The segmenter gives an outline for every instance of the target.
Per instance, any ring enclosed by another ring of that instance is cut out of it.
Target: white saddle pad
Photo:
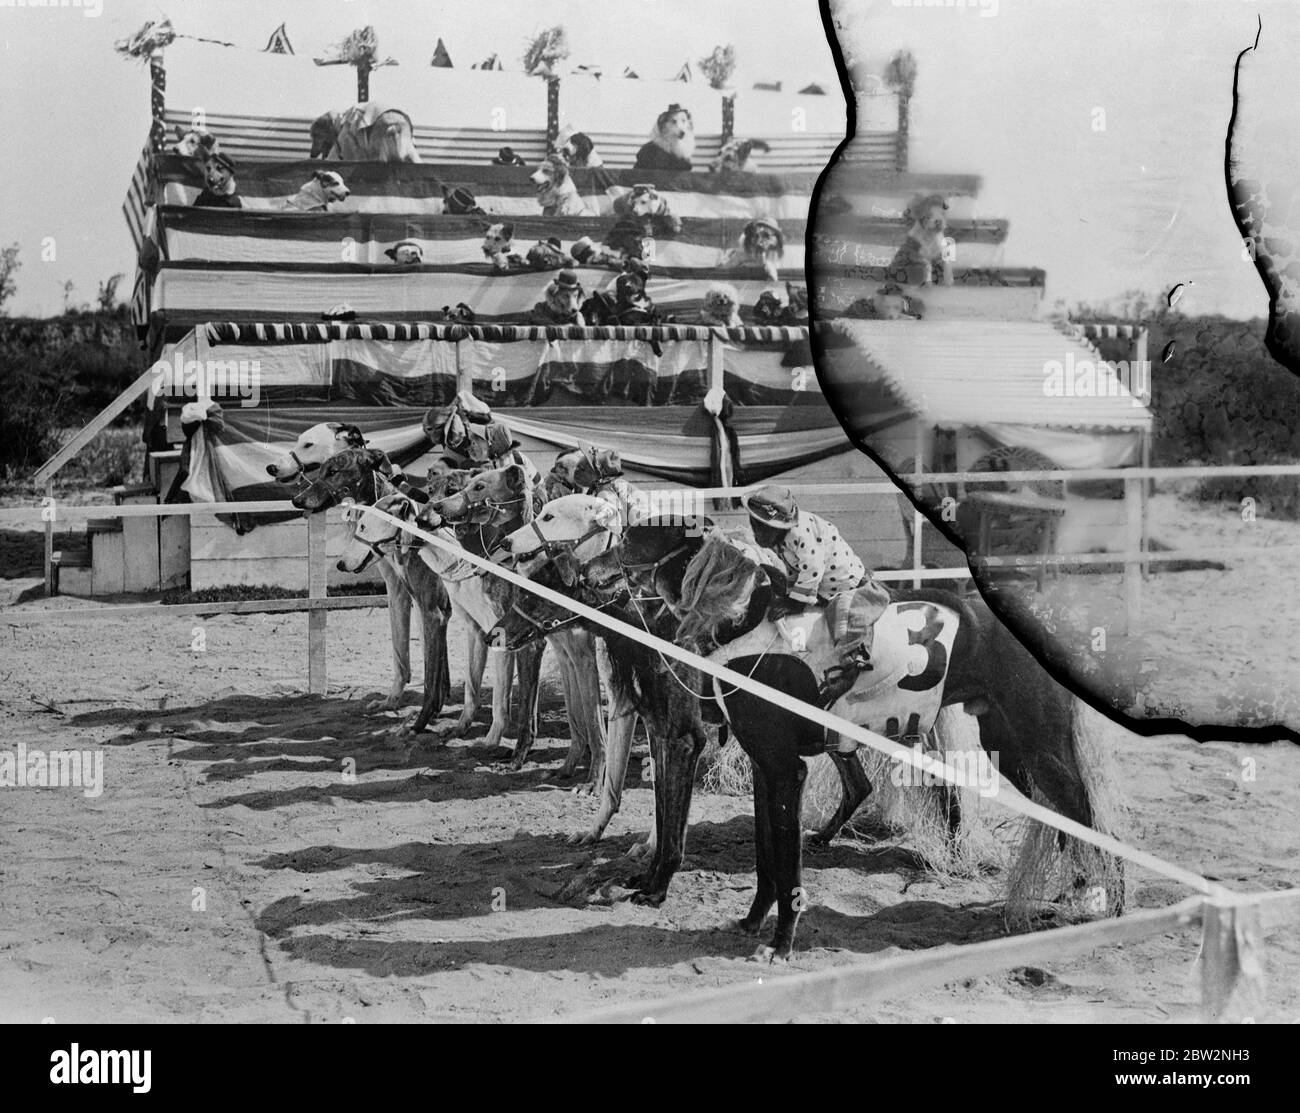
[[[958,612],[931,602],[891,603],[875,625],[871,653],[872,669],[859,674],[853,686],[830,707],[831,712],[882,735],[896,737],[926,734],[933,726],[941,705],[953,646],[960,622]],[[771,654],[792,655],[807,663],[820,685],[828,669],[840,665],[840,654],[835,648],[822,609],[788,616],[775,623],[765,621],[743,637],[717,649],[708,659],[724,666],[737,658]],[[857,745],[846,740],[839,748],[848,751]]]

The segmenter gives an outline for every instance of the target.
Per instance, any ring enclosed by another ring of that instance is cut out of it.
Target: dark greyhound
[[[424,731],[449,699],[450,685],[446,633],[452,607],[445,587],[436,572],[408,551],[393,550],[378,564],[388,592],[394,671],[394,682],[387,699],[378,705],[378,709],[397,709],[410,676],[409,654],[411,606],[418,607],[423,628],[424,688],[421,709],[410,729],[416,732]],[[384,453],[374,449],[348,448],[327,458],[314,472],[314,479],[291,499],[295,506],[309,514],[322,512],[348,498],[362,506],[371,506],[385,496],[402,493],[385,477],[391,468]],[[455,477],[442,477],[450,483]]]
[[[707,740],[701,700],[696,696],[704,680],[695,670],[676,666],[674,677],[657,651],[637,641],[601,627],[595,633],[605,641],[609,653],[614,699],[629,704],[644,720],[650,741],[655,795],[656,822],[649,849],[652,853],[647,869],[628,881],[634,903],[658,906],[666,898],[668,887],[684,856],[690,800],[697,765]],[[578,621],[572,612],[520,591],[520,597],[498,628],[505,645],[518,646],[568,627]],[[617,619],[640,627],[657,636],[671,638],[677,620],[666,611],[647,615],[639,611],[624,592],[609,598],[594,599],[591,603]],[[529,577],[540,584],[573,595],[578,582],[569,569],[576,567],[560,557],[541,564]],[[606,769],[606,783],[621,791],[630,752],[630,737],[616,754],[613,731]]]
[[[1061,814],[1091,827],[1092,807],[1069,740],[1081,702],[1058,683],[987,609],[940,591],[896,592],[897,602],[947,607],[961,616],[961,624],[950,655],[942,705],[961,705],[980,718],[980,744],[998,759],[1000,771],[1022,794],[1041,796]],[[736,926],[756,935],[774,903],[779,911],[774,936],[758,953],[769,960],[789,958],[802,905],[800,808],[805,771],[801,758],[822,752],[828,742],[824,729],[794,712],[739,690],[714,689],[733,732],[753,764],[756,850],[758,885],[749,913]],[[654,632],[676,627],[670,616],[686,567],[703,543],[697,527],[649,523],[629,528],[620,545],[579,568],[566,567],[564,554],[554,555],[548,580],[579,600],[621,618],[658,613],[660,621],[645,625]],[[778,652],[724,659],[726,666],[808,704],[819,705],[819,681],[799,657]],[[681,781],[682,763],[656,770],[656,816],[662,830],[684,829],[692,790],[693,765]],[[533,596],[505,624],[507,640],[528,637],[531,630],[572,616]],[[715,642],[724,647],[763,621],[767,604],[757,590],[740,618],[716,632]],[[826,831],[851,816],[870,788],[854,787],[841,771],[846,799]],[[677,677],[669,682],[705,695],[696,671],[664,663]],[[540,568],[531,574],[542,583]],[[1121,900],[1110,911],[1123,910]],[[671,875],[657,879],[665,886]]]

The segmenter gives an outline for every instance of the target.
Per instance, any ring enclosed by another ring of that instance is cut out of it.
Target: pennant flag
[[[798,91],[800,95],[826,95],[826,91],[820,84],[812,83]]]
[[[439,37],[431,62],[431,67],[442,68],[453,68],[453,64],[451,59],[442,39]]]
[[[757,90],[761,90],[777,92],[781,91],[783,82],[779,81],[773,82],[759,82],[754,84],[753,88]]]
[[[635,79],[639,79],[639,75],[630,66],[625,68],[622,75],[624,78]]]
[[[693,70],[689,60],[683,64],[672,80],[689,83],[693,81]]]
[[[292,55],[295,53],[288,38],[284,22],[273,32],[263,52]]]
[[[499,59],[498,55],[494,53],[489,58],[482,62],[473,65],[471,69],[490,70],[503,70],[504,68]]]

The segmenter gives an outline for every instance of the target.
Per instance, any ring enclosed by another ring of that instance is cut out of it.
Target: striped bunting
[[[417,323],[289,322],[276,323],[217,321],[203,325],[209,344],[260,343],[264,344],[321,343],[337,340],[368,340],[401,341],[424,340],[455,341],[470,339],[498,342],[572,340],[635,340],[639,341],[704,340],[714,337],[729,341],[794,342],[808,339],[809,331],[807,327],[757,326],[730,328],[696,325],[672,325],[649,327],[619,326],[544,326]]]

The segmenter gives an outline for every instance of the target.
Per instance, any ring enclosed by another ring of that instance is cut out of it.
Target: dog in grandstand
[[[222,152],[206,155],[203,165],[203,174],[205,187],[196,197],[192,205],[198,207],[218,207],[239,208],[243,207],[235,177],[235,161]]]
[[[905,240],[889,265],[888,276],[895,282],[916,286],[928,286],[934,284],[938,274],[938,281],[945,286],[952,285],[952,272],[953,242],[947,234],[947,202],[941,194],[917,196],[909,205],[903,215],[908,224]]]
[[[583,288],[575,272],[570,269],[564,269],[547,285],[543,300],[536,303],[530,315],[530,323],[537,325],[584,325],[585,321],[581,309],[585,296]]]
[[[569,167],[563,156],[557,153],[547,156],[529,177],[537,188],[537,200],[544,216],[578,216],[591,215],[578,192],[569,172]]]
[[[527,250],[524,261],[528,268],[537,271],[551,271],[573,266],[573,259],[564,251],[561,241],[554,236],[544,240],[539,240]]]
[[[581,266],[602,267],[613,269],[622,269],[623,254],[610,249],[608,245],[595,243],[590,237],[585,236],[574,242],[570,250],[570,254],[575,262]]]
[[[384,254],[394,263],[400,265],[420,265],[423,261],[423,248],[417,241],[405,240],[397,243],[385,250]]]
[[[784,255],[784,236],[776,222],[765,217],[747,222],[737,245],[722,258],[721,266],[732,268],[748,268],[756,265],[761,267],[768,280],[774,283],[778,281],[777,265]]]
[[[562,128],[553,145],[553,150],[562,155],[570,167],[591,169],[602,167],[604,163],[593,142],[587,134],[573,130],[570,125]]]
[[[373,101],[357,103],[342,112],[327,111],[313,122],[310,129],[311,139],[310,158],[335,158],[347,161],[391,161],[419,163],[421,159],[414,145],[411,119],[405,112]]]
[[[714,173],[740,173],[753,174],[759,172],[759,165],[753,156],[755,152],[769,153],[772,147],[765,141],[760,139],[750,139],[742,140],[733,138],[723,145],[718,155],[710,164],[710,171]]]
[[[741,327],[742,323],[739,311],[740,307],[740,297],[735,287],[729,284],[715,283],[706,290],[699,316],[699,323],[727,327]]]
[[[614,213],[621,218],[639,222],[645,235],[652,236],[674,236],[680,234],[682,229],[681,219],[672,213],[667,201],[652,184],[636,184],[629,192],[616,197],[613,207]]]
[[[310,212],[329,212],[331,203],[341,203],[350,196],[350,191],[339,174],[332,171],[317,171],[295,194],[280,200],[279,208],[287,211]]]
[[[177,138],[172,147],[172,152],[183,157],[204,160],[208,157],[219,152],[220,146],[218,138],[202,129],[194,129],[184,130],[178,125],[175,130]]]
[[[496,223],[487,228],[482,246],[482,252],[491,264],[494,271],[504,272],[523,265],[522,257],[512,251],[513,227],[512,223]]]
[[[657,117],[649,141],[639,149],[633,169],[690,172],[695,145],[695,137],[693,119],[689,110],[674,102]]]

